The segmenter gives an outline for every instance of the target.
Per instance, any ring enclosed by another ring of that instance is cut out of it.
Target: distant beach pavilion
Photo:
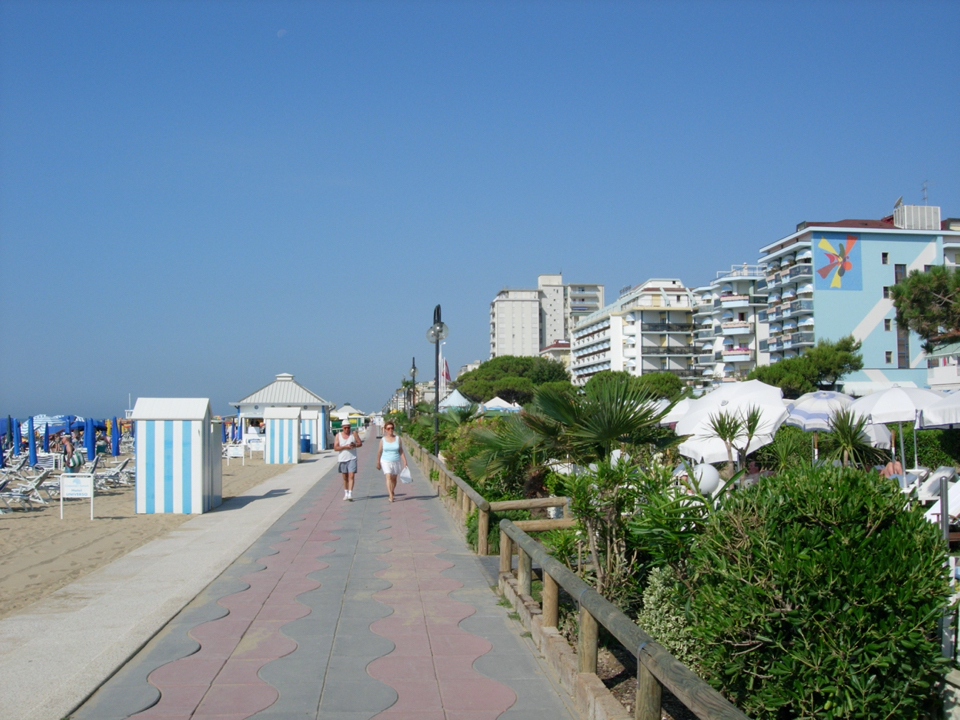
[[[258,444],[265,441],[265,411],[269,408],[295,408],[307,414],[302,416],[301,432],[309,437],[311,452],[329,449],[332,445],[332,434],[330,430],[330,416],[334,405],[296,382],[293,374],[282,373],[277,375],[274,381],[240,400],[229,403],[238,410],[241,432],[241,441],[245,444],[250,444],[252,440]]]
[[[362,412],[349,404],[345,404],[340,408],[332,412],[334,416],[339,423],[337,429],[341,427],[344,420],[348,420],[352,425],[356,429],[362,426],[366,417]]]

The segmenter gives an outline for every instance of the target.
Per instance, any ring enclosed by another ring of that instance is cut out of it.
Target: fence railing
[[[439,460],[408,436],[404,434],[404,445],[420,466],[431,476],[436,473],[434,480],[438,483],[438,493],[441,499],[462,530],[466,529],[467,519],[475,508],[478,512],[477,555],[489,555],[488,541],[490,513],[499,511],[557,507],[564,508],[564,518],[517,521],[518,527],[530,531],[541,531],[571,527],[576,523],[569,515],[568,498],[558,497],[489,502],[464,480],[450,472]]]
[[[406,449],[438,485],[439,496],[461,528],[465,529],[467,518],[475,508],[478,512],[477,554],[486,555],[488,551],[489,515],[491,511],[552,507],[564,507],[564,519],[518,521],[500,520],[499,569],[502,588],[505,578],[515,579],[521,601],[530,601],[535,563],[540,566],[542,575],[541,627],[556,630],[559,622],[560,588],[578,603],[579,623],[576,672],[595,675],[597,670],[599,627],[603,626],[637,660],[637,685],[634,720],[660,720],[662,692],[664,687],[702,720],[750,720],[747,716],[678,660],[621,611],[555,558],[527,532],[574,526],[577,521],[570,516],[568,498],[546,498],[489,502],[465,481],[452,473],[435,457],[405,434],[404,441]],[[514,577],[514,554],[518,558]]]

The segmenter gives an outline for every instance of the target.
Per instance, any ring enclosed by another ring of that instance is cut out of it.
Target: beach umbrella
[[[713,435],[712,420],[723,413],[745,420],[749,412],[756,407],[760,413],[760,422],[746,449],[746,455],[772,442],[774,435],[789,413],[783,403],[781,389],[756,380],[727,383],[715,390],[690,402],[684,415],[676,424],[675,431],[680,436],[690,436],[677,449],[683,455],[702,462],[716,462],[728,460],[725,444]],[[746,435],[733,441],[734,446],[742,446],[746,439]],[[723,447],[723,455],[719,456],[717,443]],[[720,457],[716,460],[708,460],[709,457]]]
[[[662,426],[666,426],[678,422],[687,412],[692,401],[692,398],[683,398],[676,403],[661,419],[659,423]]]
[[[27,421],[28,443],[28,463],[30,467],[35,467],[38,463],[36,437],[33,418],[31,415]]]
[[[16,457],[20,455],[21,431],[19,421],[13,419],[13,453]]]
[[[92,418],[87,418],[84,433],[84,443],[88,460],[92,462],[95,458],[96,452],[95,428]]]
[[[112,455],[115,457],[120,455],[120,429],[118,421],[115,416],[112,421],[111,432],[111,445]]]
[[[12,431],[13,421],[9,414],[7,419],[6,434],[6,440],[8,445],[12,445],[13,439]]]
[[[226,444],[227,441],[226,426],[222,421],[221,424],[222,444]]]
[[[804,430],[813,432],[813,459],[818,460],[818,432],[823,431],[830,431],[830,422],[833,416],[837,411],[850,405],[853,401],[852,397],[839,392],[825,391],[818,391],[805,394],[787,406],[788,415],[784,423]]]
[[[50,427],[49,423],[44,423],[44,430],[43,435],[42,448],[45,453],[49,453],[49,438],[50,440],[49,431]]]
[[[918,465],[915,426],[917,414],[926,407],[940,400],[942,396],[933,391],[919,388],[894,386],[871,394],[855,400],[849,407],[851,411],[867,417],[870,422],[883,424],[896,422],[899,428],[901,465],[906,469],[902,427],[902,422],[910,422],[914,424],[914,442],[915,460],[914,467]]]
[[[942,397],[935,402],[921,409],[916,422],[916,426],[923,428],[939,427],[944,428],[960,425],[960,390]]]

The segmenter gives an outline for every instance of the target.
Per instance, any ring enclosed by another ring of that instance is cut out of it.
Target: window
[[[895,283],[897,284],[904,280],[906,276],[906,264],[895,264]]]
[[[888,332],[892,330],[892,320],[890,319],[884,319],[884,330]]]
[[[882,290],[883,290],[883,298],[885,299],[889,299],[890,297],[890,290],[889,286],[884,286]]]
[[[889,264],[889,253],[887,252],[882,252],[881,255],[881,263],[885,265]]]
[[[888,364],[892,364],[893,359],[893,355],[892,351],[886,351],[885,354],[885,362]]]

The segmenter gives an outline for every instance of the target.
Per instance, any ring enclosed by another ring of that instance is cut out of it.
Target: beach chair
[[[130,461],[130,458],[126,458],[120,464],[102,471],[94,474],[95,487],[98,489],[103,489],[107,487],[115,487],[129,484],[128,476],[126,468]]]
[[[19,461],[12,465],[0,468],[0,476],[20,480],[24,480],[23,473],[28,471],[28,456],[23,456]]]
[[[34,504],[33,491],[27,491],[15,486],[11,487],[10,483],[11,479],[7,478],[0,487],[0,499],[8,510],[12,510],[10,503],[18,503],[22,510],[30,509],[34,509]],[[40,504],[47,504],[41,498]]]
[[[43,487],[44,483],[47,482],[52,470],[48,468],[44,470],[27,482],[16,485],[12,491],[21,495],[27,498],[27,502],[31,503],[35,502],[43,505],[47,505],[47,500],[44,500],[41,494],[41,490],[45,491],[49,500],[53,499],[48,490]]]

